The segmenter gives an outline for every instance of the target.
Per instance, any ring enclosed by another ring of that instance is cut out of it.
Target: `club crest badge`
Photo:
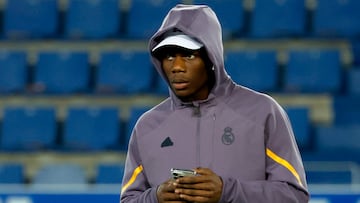
[[[226,145],[230,145],[234,142],[235,138],[233,132],[232,133],[232,128],[228,127],[227,126],[224,130],[224,134],[222,136],[222,143]]]

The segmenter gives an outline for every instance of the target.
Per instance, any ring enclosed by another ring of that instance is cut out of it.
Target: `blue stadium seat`
[[[218,17],[220,22],[222,26],[223,36],[224,39],[230,39],[239,36],[243,30],[244,26],[244,11],[243,2],[238,0],[194,0],[193,3],[196,4],[206,4],[210,6],[214,11]]]
[[[8,0],[5,5],[4,12],[4,29],[5,37],[12,38],[32,38],[53,37],[57,35],[58,29],[58,4],[57,0]]]
[[[33,91],[36,92],[53,94],[81,93],[89,91],[90,68],[89,65],[88,52],[62,51],[44,51],[39,53],[34,75],[35,75],[34,87]]]
[[[360,153],[360,125],[354,126],[348,126],[332,125],[334,126],[325,127],[321,126],[316,128],[316,140],[315,142],[316,146],[316,150],[325,152],[330,151],[335,151],[340,154],[345,153],[352,152],[354,155]]]
[[[98,0],[70,0],[66,13],[65,32],[67,37],[72,38],[79,38],[83,39],[85,38],[96,39],[114,37],[119,34],[119,31],[121,19],[119,4],[119,0],[108,0],[104,1]]]
[[[64,134],[63,136],[65,149],[76,150],[104,150],[109,149],[113,147],[119,146],[120,133],[119,110],[115,107],[72,107],[68,109],[67,116],[64,123]]]
[[[360,39],[358,38],[353,39],[355,40],[350,41],[351,45],[351,49],[353,58],[353,62],[354,66],[360,66]]]
[[[27,57],[25,52],[21,51],[11,51],[1,50],[0,53],[0,93],[20,93],[25,91],[28,77],[27,61]]]
[[[155,93],[161,95],[163,95],[168,96],[169,94],[169,87],[162,77],[159,76],[159,74],[156,78],[156,85],[154,94]]]
[[[125,146],[125,150],[127,147],[127,145],[130,139],[131,134],[135,125],[137,121],[143,113],[144,113],[150,109],[150,107],[144,106],[138,106],[136,107],[131,107],[130,112],[129,119],[128,117],[126,128]]]
[[[335,93],[339,91],[341,83],[341,65],[340,54],[338,50],[316,49],[306,49],[304,50],[290,50],[286,70],[284,81],[284,90],[291,92],[321,93]]]
[[[347,85],[347,89],[346,93],[349,95],[355,95],[360,96],[360,67],[353,67],[347,71],[347,81],[346,79]]]
[[[54,108],[50,107],[5,107],[4,111],[2,127],[1,145],[0,149],[7,150],[28,150],[51,149],[55,146],[56,132],[57,129],[55,112]]]
[[[122,183],[122,180],[124,172],[125,166],[122,164],[110,164],[100,163],[97,168],[97,174],[96,178],[95,183],[100,184],[118,184]]]
[[[132,0],[130,7],[128,11],[128,16],[126,26],[127,27],[126,36],[132,39],[147,39],[151,37],[157,30],[160,26],[163,19],[171,8],[177,4],[183,2],[180,0]]]
[[[356,95],[352,96],[334,96],[333,99],[334,125],[338,125],[346,126],[351,125],[358,125],[360,126],[360,96],[354,96]]]
[[[83,185],[87,184],[87,179],[85,171],[80,165],[72,163],[48,163],[50,164],[43,165],[37,172],[33,178],[32,183],[33,185],[46,184],[83,184]]]
[[[96,78],[96,91],[100,92],[111,93],[122,93],[126,94],[137,93],[141,93],[148,92],[151,88],[152,78],[154,74],[154,69],[151,65],[148,52],[142,51],[120,50],[118,51],[105,51],[100,54],[100,61],[98,67]]]
[[[305,33],[306,13],[305,0],[265,0],[259,1],[259,0],[255,2],[254,7],[252,11],[252,15],[250,23],[250,37],[269,37],[300,36]]]
[[[20,163],[5,162],[0,164],[0,184],[20,184],[24,183],[25,177],[24,172],[24,168],[22,164]]]
[[[307,183],[310,184],[351,184],[352,182],[352,174],[351,170],[332,170],[324,171],[317,170],[313,171],[306,171]]]
[[[277,86],[278,78],[278,72],[277,55],[275,51],[253,50],[248,50],[244,51],[242,50],[240,51],[228,51],[225,55],[225,67],[232,79],[236,82],[242,85],[255,89],[259,91],[272,91],[276,90]]]
[[[314,35],[322,37],[351,37],[356,36],[360,34],[360,21],[357,19],[360,19],[360,1],[356,0],[317,0],[317,6],[314,12],[313,18],[314,30]]]
[[[296,140],[298,145],[300,149],[307,149],[309,148],[311,143],[310,134],[310,128],[309,109],[306,107],[288,107],[285,109],[291,122]]]

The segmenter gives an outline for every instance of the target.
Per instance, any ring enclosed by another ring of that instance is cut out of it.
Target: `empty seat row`
[[[129,121],[122,121],[120,118],[120,109],[112,106],[74,107],[69,107],[66,118],[62,121],[57,120],[55,109],[51,107],[40,106],[36,107],[26,107],[14,106],[4,108],[1,128],[0,141],[0,150],[4,151],[31,150],[125,150],[127,145],[132,128],[140,114],[139,112],[143,112],[149,108],[145,107],[133,107],[130,111]]]
[[[95,0],[69,0],[65,8],[62,16],[59,7],[61,0],[7,0],[4,7],[4,38],[28,38],[57,37],[91,39],[118,37],[118,36],[133,39],[142,39],[150,37],[160,25],[162,20],[170,8],[179,3],[183,3],[183,0],[154,0],[150,1],[144,0],[131,0],[129,6],[118,0],[109,0],[105,1]],[[225,38],[244,36],[257,37],[305,36],[310,32],[315,36],[335,36],[350,37],[359,35],[360,31],[359,16],[360,3],[356,0],[341,1],[337,0],[316,0],[316,6],[310,9],[305,0],[284,0],[254,1],[252,8],[246,8],[241,0],[226,0],[226,4],[220,0],[192,0],[193,4],[208,4],[215,10],[223,27]]]
[[[359,164],[351,162],[343,161],[333,161],[329,162],[305,162],[304,165],[306,172],[307,183],[310,184],[356,184],[360,183],[360,177],[359,179],[360,171]]]
[[[17,92],[24,93],[27,91],[37,93],[85,93],[93,91],[98,92],[125,93],[138,93],[150,91],[152,86],[153,69],[150,63],[149,55],[143,51],[116,51],[102,52],[96,70],[92,71],[89,61],[89,54],[85,51],[45,51],[38,54],[36,63],[34,67],[29,67],[26,53],[21,51],[2,51],[0,54],[0,92],[4,93],[9,92]]]
[[[103,106],[83,107],[68,107],[67,114],[63,121],[58,121],[54,108],[41,106],[35,107],[18,107],[5,107],[3,111],[0,139],[0,150],[4,151],[23,150],[121,150],[125,150],[130,137],[131,131],[137,120],[150,107],[140,106],[131,108],[129,118],[125,121],[120,120],[120,110],[116,107]],[[286,109],[293,127],[295,137],[300,148],[308,151],[312,146],[313,138],[311,132],[312,124],[310,118],[310,112],[308,107],[294,106],[289,106]]]
[[[287,51],[288,59],[282,68],[277,59],[277,52],[265,50],[253,50],[226,52],[225,57],[225,64],[226,68],[233,80],[240,84],[253,88],[260,91],[277,92],[290,92],[313,93],[339,93],[342,87],[343,79],[342,80],[343,69],[339,51],[330,49],[326,50],[316,49],[296,49]]]
[[[145,93],[168,94],[168,89],[164,81],[160,78],[151,64],[149,54],[145,51],[135,51],[125,50],[105,51],[99,52],[99,60],[97,64],[89,64],[89,53],[85,51],[42,51],[37,54],[37,60],[33,66],[28,65],[26,52],[20,51],[8,51],[2,50],[0,54],[0,93],[42,93],[49,94],[84,93],[101,93],[132,94]],[[285,64],[280,64],[277,58],[277,52],[273,50],[250,49],[246,50],[228,50],[225,54],[225,67],[233,79],[240,84],[261,91],[272,92],[337,93],[341,92],[359,94],[359,82],[356,72],[360,71],[354,67],[349,69],[348,80],[344,81],[343,74],[346,70],[343,66],[340,56],[340,51],[336,49],[314,49],[296,49],[287,51],[288,59]],[[345,85],[347,90],[342,90]],[[347,85],[342,84],[349,81]]]
[[[86,174],[86,168],[78,164],[67,162],[50,163],[41,166],[35,173],[33,177],[27,177],[25,174],[26,167],[22,164],[17,162],[2,162],[0,165],[0,184],[26,184],[32,187],[41,187],[44,183],[46,188],[52,185],[60,185],[65,184],[68,186],[74,185],[79,186],[84,186],[90,184],[117,184],[120,188],[124,172],[124,163],[100,163],[95,166],[95,174],[93,178]],[[305,167],[308,184],[356,184],[360,182],[359,176],[360,172],[360,168],[356,163],[346,162],[325,162],[325,164],[305,162]]]
[[[100,184],[121,184],[124,171],[124,167],[123,163],[100,163],[96,166],[95,173],[95,177],[91,178],[87,176],[85,168],[78,164],[72,163],[65,163],[61,162],[57,163],[46,164],[40,167],[36,172],[34,176],[29,181],[25,174],[25,167],[23,164],[15,162],[2,162],[0,165],[0,184],[20,184],[29,183],[34,186],[44,184],[74,184],[83,185],[91,183]]]

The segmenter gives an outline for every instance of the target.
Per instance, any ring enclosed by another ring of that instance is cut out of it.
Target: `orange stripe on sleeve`
[[[137,167],[134,171],[129,181],[122,187],[121,192],[122,194],[132,183],[133,185],[133,181],[134,183],[137,177],[143,170],[143,166],[141,165]]]
[[[300,185],[303,186],[299,175],[293,166],[286,160],[280,157],[270,150],[271,149],[266,148],[266,152],[267,156],[268,156],[276,162],[283,166],[291,172],[295,177]]]

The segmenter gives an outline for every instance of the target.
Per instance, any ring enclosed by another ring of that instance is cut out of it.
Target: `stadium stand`
[[[76,150],[107,150],[112,148],[119,147],[120,143],[119,144],[120,137],[119,112],[118,108],[114,107],[69,107],[68,110],[64,125],[64,133],[63,140],[65,149]]]
[[[360,202],[360,189],[356,189],[360,183],[360,120],[359,97],[360,37],[360,0],[228,0],[224,1],[178,0],[106,0],[0,0],[0,114],[0,202],[10,201],[9,191],[13,188],[3,183],[20,183],[26,189],[11,191],[11,195],[23,193],[25,199],[32,195],[29,186],[63,182],[67,191],[71,190],[68,183],[86,185],[81,192],[81,197],[90,196],[93,191],[97,196],[110,194],[118,197],[128,141],[133,127],[141,114],[168,96],[168,88],[151,66],[147,49],[147,40],[159,25],[169,8],[178,3],[207,3],[214,6],[224,27],[226,69],[237,82],[274,96],[285,108],[292,123],[295,137],[300,148],[312,197],[311,203]],[[41,187],[35,195],[48,192],[46,187]],[[106,185],[101,190],[95,185]],[[59,197],[64,194],[54,193]]]
[[[154,92],[155,94],[164,95],[168,95],[169,93],[169,89],[167,84],[162,77],[158,76],[157,76],[155,80],[156,80],[156,83]]]
[[[288,107],[285,109],[292,124],[293,129],[296,140],[298,145],[300,149],[305,150],[310,148],[311,141],[310,128],[311,130],[309,115],[309,109],[310,108],[306,107],[296,106],[298,107]]]
[[[85,171],[84,170],[80,165],[72,163],[56,163],[54,164],[49,164],[45,165],[38,170],[32,181],[33,185],[46,184],[87,184],[87,180]]]
[[[95,39],[110,38],[119,35],[122,20],[122,16],[120,12],[120,6],[118,0],[108,0],[104,1],[98,0],[71,0],[69,2],[65,20],[65,34],[68,38],[87,39]]]
[[[360,14],[358,11],[360,8],[360,2],[356,0],[317,0],[317,5],[313,15],[314,16],[313,23],[314,35],[322,37],[354,37],[359,36],[360,32],[360,22],[356,19],[360,19]]]
[[[349,40],[349,42],[351,45],[351,50],[353,58],[353,65],[356,66],[360,66],[360,39],[351,39],[353,40]]]
[[[119,51],[112,51],[104,52],[100,53],[100,59],[96,76],[96,91],[99,93],[116,93],[131,94],[142,93],[147,92],[151,90],[152,78],[154,70],[151,66],[148,53],[144,51],[121,50]]]
[[[358,142],[360,131],[360,126],[346,126],[334,125],[327,127],[317,127],[316,132],[316,149],[319,151],[328,151],[337,152],[341,154],[347,153],[350,154],[358,154],[360,151],[360,142]],[[355,161],[359,157],[354,157]]]
[[[125,166],[122,164],[111,164],[99,163],[97,167],[97,173],[96,180],[95,182],[99,184],[112,184],[121,183],[124,172]]]
[[[360,125],[360,121],[359,117],[360,113],[360,105],[359,107],[360,101],[360,97],[357,95],[349,95],[347,96],[334,96],[333,101],[334,120],[334,125],[338,125],[342,126],[347,125]]]
[[[58,3],[57,0],[10,0],[6,2],[4,12],[4,34],[6,38],[13,39],[19,39],[28,38],[26,39],[36,38],[40,39],[46,37],[46,38],[53,37],[57,36],[59,27]]]
[[[340,54],[338,50],[332,50],[326,49],[322,50],[318,49],[307,49],[305,50],[289,50],[289,57],[287,65],[286,63],[285,84],[285,90],[290,92],[319,93],[336,93],[340,90],[341,84],[341,63]]]
[[[22,164],[20,163],[14,163],[8,162],[10,163],[1,163],[0,166],[0,184],[20,184],[25,183],[24,168]]]
[[[37,107],[16,106],[14,107],[4,107],[4,113],[2,121],[1,135],[1,142],[0,142],[2,150],[33,150],[50,149],[55,147],[56,131],[57,130],[56,123],[55,110],[50,107],[43,107],[45,106]]]
[[[217,15],[222,26],[223,36],[224,39],[232,39],[241,35],[243,32],[245,28],[244,27],[245,10],[243,6],[243,1],[233,0],[194,0],[193,3],[196,4],[206,4],[212,7]]]
[[[44,51],[39,53],[37,61],[34,72],[34,84],[32,88],[32,91],[39,93],[57,94],[76,93],[86,92],[89,91],[90,70],[88,56],[88,52],[74,51]]]
[[[234,81],[245,86],[255,89],[259,91],[275,91],[277,86],[278,80],[278,69],[277,56],[275,51],[253,50],[248,50],[242,51],[230,51],[226,52],[225,57],[225,65],[226,69],[229,73]]]
[[[347,70],[346,86],[347,92],[345,92],[349,95],[355,95],[360,96],[360,67],[354,67]]]
[[[250,31],[249,36],[254,37],[266,38],[281,37],[295,37],[304,36],[306,27],[307,19],[307,12],[304,0],[269,0],[267,1],[256,1],[253,9],[251,13],[252,15],[250,25]]]
[[[130,4],[129,8],[127,12],[126,31],[126,37],[130,39],[147,39],[151,37],[151,36],[157,29],[160,25],[162,20],[165,16],[170,8],[177,4],[181,2],[180,0],[152,0],[148,1],[140,0],[132,0]]]
[[[1,50],[0,53],[0,93],[23,93],[26,88],[28,77],[27,57],[25,51],[17,51]]]

